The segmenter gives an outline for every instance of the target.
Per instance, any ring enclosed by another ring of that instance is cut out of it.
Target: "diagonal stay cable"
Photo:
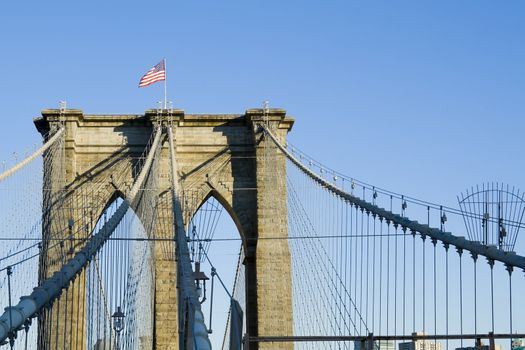
[[[133,203],[140,188],[150,169],[156,149],[160,146],[161,132],[158,126],[153,143],[146,160],[128,196],[127,200],[122,202],[121,204],[112,216],[73,258],[51,277],[43,281],[41,285],[35,288],[29,296],[22,296],[19,303],[15,306],[6,308],[4,313],[0,317],[0,342],[3,342],[9,336],[21,328],[25,321],[35,317],[45,306],[53,303],[59,296],[61,291],[69,286],[69,285],[82,270],[86,265],[101,248],[111,235],[123,218],[130,207],[130,203]]]
[[[320,244],[314,247],[313,242],[305,241],[310,244],[311,252],[316,257],[315,261],[322,261],[322,255],[329,264],[321,264],[320,268],[324,268],[324,274],[321,275],[328,280],[326,282],[330,284],[336,292],[334,295],[338,297],[341,301],[342,294],[349,296],[349,290],[343,285],[343,290],[341,291],[337,290],[336,286],[343,283],[343,280],[337,271],[335,266],[324,246]],[[299,211],[296,215],[300,218],[305,229],[310,230],[313,234],[315,231],[313,226],[305,212],[301,203],[297,200],[294,187],[290,185],[290,198],[294,201],[292,207]],[[364,323],[360,310],[358,310],[353,298],[349,297],[351,304],[358,314],[361,322]],[[356,324],[355,323],[355,319],[349,318],[356,333],[358,333]],[[349,313],[350,311],[345,308],[342,311],[340,305],[336,304],[339,312],[344,312]],[[364,326],[368,332],[368,328],[365,323]],[[331,275],[335,272],[335,276]],[[348,327],[346,331],[349,331]]]

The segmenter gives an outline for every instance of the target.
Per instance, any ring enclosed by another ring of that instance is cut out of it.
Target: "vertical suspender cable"
[[[91,334],[87,331],[89,322],[92,318],[92,313],[91,311],[92,307],[92,303],[91,280],[91,275],[90,271],[92,262],[89,262],[84,269],[86,277],[86,306],[85,304],[86,312],[86,339],[87,343],[82,345],[90,346],[91,342]],[[83,338],[83,328],[82,326],[81,335]]]
[[[355,305],[354,306],[354,320],[357,321],[357,301],[358,293],[357,295],[358,275],[358,243],[357,243],[359,232],[358,224],[359,222],[359,218],[360,217],[356,216],[356,228],[355,237],[354,248],[355,246],[354,252],[355,256],[354,271],[354,301]],[[363,212],[363,208],[360,208],[361,212],[361,221],[362,223]],[[363,197],[365,196],[364,187],[363,189]]]
[[[106,340],[107,326],[106,307],[107,297],[105,291],[105,286],[104,281],[102,276],[106,276],[108,275],[107,271],[109,270],[108,265],[108,259],[107,257],[109,249],[110,242],[103,247],[101,254],[101,261],[103,258],[103,262],[100,267],[102,271],[98,270],[98,277],[100,285],[101,297],[101,302],[103,322],[103,342],[104,350],[106,350]],[[106,217],[105,219],[106,223],[107,221]]]
[[[446,310],[445,312],[446,316],[446,335],[448,336],[449,331],[449,327],[448,323],[449,319],[449,305],[448,300],[449,302],[448,293],[449,287],[448,268],[448,258],[449,244],[444,244],[446,253],[445,259],[446,265],[445,263],[446,277],[446,281],[445,285],[446,291],[445,290]],[[450,348],[449,347],[449,341],[447,337],[446,342],[446,349]]]
[[[59,295],[57,302],[57,311],[56,320],[55,335],[56,333],[55,340],[55,350],[58,350],[59,332],[59,327],[60,309],[60,302],[61,298]]]
[[[488,264],[489,262],[490,269],[491,289],[491,329],[493,333],[495,328],[494,325],[494,284],[493,273],[494,261],[490,259],[489,258]]]
[[[65,300],[64,319],[64,325],[63,330],[64,328],[63,341],[63,349],[65,350],[67,345],[67,326],[68,306],[68,297],[69,291],[67,287],[65,290]]]
[[[403,334],[406,334],[406,228],[404,227],[402,228],[403,234],[403,314],[402,319],[403,319],[402,323],[403,325]]]
[[[394,267],[395,271],[394,276],[394,334],[397,334],[397,292],[398,264],[398,225],[394,225],[395,231],[394,230],[395,238],[395,249],[394,258],[395,262]],[[393,346],[396,347],[397,343],[396,341]]]
[[[474,291],[474,333],[477,334],[477,260],[478,256],[476,254],[472,253],[471,255],[474,263],[473,262],[474,274],[474,283],[473,287]]]
[[[76,326],[75,333],[73,333],[73,323],[71,326],[71,336],[70,349],[73,349],[73,339],[75,339],[75,343],[74,349],[76,350],[78,347],[78,343],[79,339],[78,334],[78,326],[82,321],[83,323],[84,318],[80,319],[80,313],[79,292],[81,288],[82,285],[80,281],[79,282],[80,285],[76,288],[75,289],[76,280],[76,278],[73,282],[73,304],[74,306],[76,300]],[[84,310],[85,304],[82,307]],[[75,295],[75,291],[76,293],[76,298]],[[75,334],[74,338],[73,334]]]
[[[461,249],[457,249],[457,250],[459,257],[459,276],[460,302],[459,300],[460,306],[460,331],[461,337],[463,334],[463,301],[462,280],[462,256],[463,250]],[[462,337],[460,341],[461,343],[461,347],[463,347],[463,339]]]
[[[43,340],[43,347],[45,348],[47,342],[47,345],[50,345],[51,341],[51,335],[50,330],[52,329],[53,321],[53,309],[54,309],[51,304],[48,307],[48,312],[49,318],[47,321],[48,325],[47,323],[45,331],[45,336]]]
[[[434,310],[434,335],[438,334],[437,333],[437,304],[436,299],[437,301],[436,274],[436,248],[437,240],[433,238],[432,240],[433,248],[433,282]],[[434,349],[437,349],[437,339],[434,339]]]
[[[350,253],[351,254],[352,268],[351,274],[354,276],[350,286],[350,295],[352,292],[352,287],[354,291],[353,294],[353,300],[351,297],[351,301],[354,306],[353,311],[353,323],[357,322],[357,314],[356,316],[357,307],[354,305],[357,300],[357,241],[359,233],[359,212],[360,208],[356,205],[355,218],[355,224],[353,234],[354,232],[354,239],[352,239],[352,245]],[[355,255],[355,259],[353,259],[354,253]],[[357,329],[355,333],[357,334]]]
[[[509,334],[513,333],[513,322],[512,309],[512,277],[513,267],[507,264],[506,268],[508,272],[509,276]],[[511,349],[512,347],[512,339],[511,341]]]
[[[383,255],[382,251],[383,229],[383,218],[379,217],[380,223],[380,229],[379,240],[380,244],[379,251],[379,316],[379,327],[378,334],[382,336],[382,319],[381,314],[383,310],[382,309],[382,278],[383,280],[382,273],[382,255]]]
[[[412,304],[412,320],[413,326],[412,328],[414,333],[416,332],[416,328],[415,324],[416,318],[416,313],[415,309],[416,305],[415,294],[416,296],[415,284],[415,280],[416,272],[415,267],[416,263],[415,256],[415,240],[416,232],[412,231],[413,248],[412,251]]]
[[[360,247],[360,297],[359,310],[362,314],[363,310],[363,286],[364,282],[363,277],[363,263],[364,241],[364,218],[363,213],[362,211],[361,222]],[[359,328],[360,332],[359,332],[361,336],[362,332],[361,331],[363,322],[361,320]],[[368,217],[368,212],[367,215]]]
[[[96,328],[87,330],[91,333],[94,333],[94,338],[92,341],[96,342],[100,335],[100,326],[101,322],[100,318],[99,293],[99,289],[98,282],[95,276],[96,272],[97,260],[99,255],[98,252],[93,261],[92,272],[92,291],[94,300],[93,303],[93,312],[95,316],[93,320],[96,324]],[[92,346],[92,344],[89,345]]]
[[[366,289],[365,293],[366,299],[366,303],[365,310],[366,308],[365,319],[365,323],[368,328],[369,322],[368,324],[369,300],[369,252],[370,230],[370,214],[371,213],[367,212],[367,219],[366,240],[366,252],[367,250],[366,257]]]
[[[386,275],[387,273],[386,280],[386,289],[385,287],[386,295],[386,335],[389,335],[389,313],[390,307],[389,302],[390,302],[389,298],[390,290],[390,222],[386,220],[387,226],[387,240],[386,244],[387,254]]]
[[[426,241],[426,237],[425,235],[421,235],[422,243],[422,328],[423,332],[426,332],[426,277],[426,267],[425,269],[426,261],[426,247],[425,243]],[[426,340],[425,343],[423,344],[426,344]]]
[[[373,218],[373,237],[372,258],[372,333],[375,333],[375,282],[376,278],[375,273],[376,257],[375,259],[376,245],[376,214],[372,214]]]
[[[345,216],[345,235],[346,239],[344,245],[345,249],[344,274],[344,284],[345,288],[347,287],[348,283],[348,267],[347,269],[348,263],[348,240],[350,240],[351,239],[349,235],[348,228],[349,223],[348,220],[349,215],[348,214],[348,208],[349,204],[345,201],[344,200]],[[350,305],[348,298],[348,293],[345,293],[345,301],[346,305]],[[345,313],[345,323],[349,323],[350,321],[351,320],[346,321],[347,316]],[[351,207],[350,208],[350,219],[352,215]],[[350,224],[350,231],[351,229],[351,222]],[[351,236],[351,231],[350,234]]]
[[[72,347],[73,331],[72,333],[73,325],[74,310],[75,302],[75,278],[72,282],[71,295],[71,300],[70,315],[71,319],[69,323],[69,341],[68,345],[66,342],[65,347],[68,349],[72,349]]]
[[[12,270],[11,266],[8,266],[6,270],[7,275],[8,289],[8,305],[11,310],[12,304],[12,300],[11,293],[12,295],[11,288],[11,280]],[[9,340],[10,348],[13,349],[14,345],[14,341],[13,334],[9,334]],[[12,314],[10,314],[10,321],[9,319],[11,326],[13,323],[12,318]]]
[[[350,254],[349,263],[349,282],[348,289],[349,299],[351,300],[355,300],[355,295],[353,299],[352,299],[353,275],[353,258],[352,254],[354,241],[353,240],[353,236],[354,238],[357,234],[358,209],[355,205],[355,218],[352,209],[350,214],[351,220],[350,219],[351,235],[349,241],[349,250]],[[352,310],[350,310],[349,315],[351,322],[353,322],[352,315]],[[356,224],[354,227],[354,219]]]

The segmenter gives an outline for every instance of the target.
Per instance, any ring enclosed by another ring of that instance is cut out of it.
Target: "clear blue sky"
[[[241,113],[247,108],[260,106],[263,100],[269,100],[271,106],[284,108],[298,120],[289,139],[313,156],[344,172],[383,187],[439,202],[455,203],[455,195],[471,185],[484,181],[504,181],[524,189],[523,134],[525,130],[525,1],[457,1],[427,1],[160,1],[155,3],[119,1],[59,2],[1,2],[0,7],[0,75],[2,79],[0,98],[2,129],[1,158],[24,145],[35,133],[31,120],[44,108],[57,106],[59,100],[66,99],[69,106],[91,113],[141,113],[162,98],[162,84],[144,89],[136,88],[140,76],[163,57],[167,57],[169,73],[168,93],[175,106],[192,113]]]
[[[0,160],[38,140],[31,118],[38,116],[41,109],[58,106],[58,100],[68,100],[68,106],[90,113],[141,113],[162,98],[162,84],[143,89],[137,88],[139,77],[165,56],[168,62],[168,92],[175,105],[189,113],[242,113],[245,109],[260,106],[263,100],[270,100],[270,106],[284,108],[297,120],[289,140],[315,158],[344,173],[385,188],[435,202],[456,205],[456,195],[468,187],[484,181],[502,181],[525,190],[524,163],[525,101],[525,2],[464,0],[416,1],[165,1],[136,3],[127,1],[51,2],[25,2],[7,1],[0,3],[0,117],[1,123]]]

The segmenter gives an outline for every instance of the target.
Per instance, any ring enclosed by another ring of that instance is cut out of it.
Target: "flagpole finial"
[[[263,114],[265,125],[266,123],[269,128],[269,102],[270,101],[266,100],[264,101],[263,102]]]
[[[268,113],[269,111],[269,102],[270,101],[267,100],[263,101],[263,107],[264,113]]]

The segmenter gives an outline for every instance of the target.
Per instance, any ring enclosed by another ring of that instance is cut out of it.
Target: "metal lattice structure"
[[[470,240],[480,242],[485,245],[490,246],[496,246],[500,249],[506,251],[513,251],[520,231],[525,213],[525,194],[514,187],[500,183],[484,183],[466,190],[465,194],[458,195],[458,202],[464,217],[465,225]]]

